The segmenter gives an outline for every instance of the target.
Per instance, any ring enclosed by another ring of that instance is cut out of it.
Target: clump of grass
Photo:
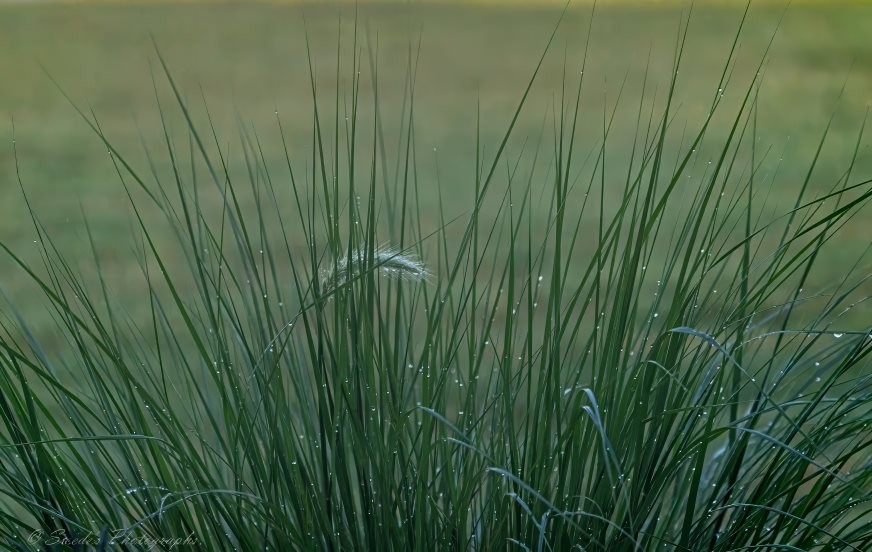
[[[32,214],[44,267],[34,267],[3,245],[47,300],[65,347],[48,348],[15,313],[3,319],[0,340],[0,456],[0,535],[14,548],[38,547],[48,535],[143,548],[139,539],[193,538],[203,549],[402,549],[643,550],[866,550],[872,543],[868,521],[872,472],[870,330],[845,328],[840,314],[862,303],[865,280],[855,269],[826,289],[805,289],[820,253],[871,200],[871,182],[852,175],[864,131],[842,176],[818,196],[809,191],[816,157],[792,204],[772,215],[759,207],[773,181],[764,179],[755,128],[759,71],[729,115],[729,133],[710,144],[708,131],[728,81],[738,35],[702,125],[671,147],[684,26],[664,104],[646,103],[643,82],[635,141],[614,172],[607,112],[589,164],[578,166],[579,107],[585,72],[565,87],[539,146],[513,153],[511,136],[539,70],[537,66],[499,143],[477,149],[469,210],[453,219],[442,203],[426,211],[418,202],[414,115],[415,59],[410,55],[396,171],[386,159],[375,55],[371,56],[372,95],[361,95],[362,48],[354,36],[350,92],[327,123],[313,75],[312,158],[300,165],[286,146],[283,173],[266,162],[260,137],[245,127],[241,132],[241,183],[212,125],[199,125],[164,64],[176,111],[160,106],[171,173],[147,179],[88,116],[130,197],[149,320],[126,319],[103,278],[94,292]],[[156,242],[154,216],[176,231],[175,249]],[[169,120],[185,121],[187,148],[171,138]],[[433,260],[430,285],[411,285],[429,273],[415,258]],[[582,216],[594,211],[596,228],[582,227]],[[406,278],[381,278],[386,267]],[[364,131],[364,108],[375,122]]]

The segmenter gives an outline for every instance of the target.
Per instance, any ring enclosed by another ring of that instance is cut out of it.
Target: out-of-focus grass
[[[125,283],[125,274],[136,274],[127,202],[105,150],[46,76],[56,79],[76,102],[93,109],[112,144],[146,168],[140,136],[152,143],[161,137],[149,64],[155,59],[152,36],[170,63],[192,105],[202,107],[201,87],[216,123],[221,141],[238,149],[237,121],[257,129],[261,141],[278,141],[274,111],[280,111],[292,155],[303,163],[310,157],[311,95],[306,68],[304,15],[321,94],[330,99],[334,89],[337,36],[351,37],[354,7],[260,4],[114,5],[0,5],[0,112],[0,135],[7,144],[0,149],[0,237],[27,256],[35,256],[34,237],[15,178],[11,144],[13,116],[23,182],[35,209],[58,245],[80,261],[86,275],[94,270],[80,220],[82,210],[89,218],[104,270],[121,302],[128,300],[135,316],[140,283]],[[519,90],[560,10],[551,6],[506,8],[447,5],[362,4],[358,12],[366,43],[378,48],[380,88],[383,106],[401,102],[407,54],[421,40],[415,104],[419,188],[423,201],[435,200],[436,165],[450,215],[466,209],[472,196],[477,97],[480,103],[483,143],[493,143],[510,115]],[[832,111],[837,112],[810,186],[815,193],[830,188],[850,157],[860,121],[872,89],[872,6],[795,6],[788,11],[768,64],[760,99],[758,130],[763,147],[771,145],[763,177],[780,171],[766,204],[779,207],[781,187],[802,178]],[[649,96],[664,95],[681,7],[600,6],[590,44],[579,151],[594,149],[602,132],[603,104],[611,111],[623,80],[635,99],[650,58]],[[731,8],[704,6],[696,8],[678,92],[680,106],[674,125],[702,119],[740,14]],[[752,10],[732,80],[741,91],[783,10],[776,6]],[[540,131],[550,98],[559,90],[565,62],[561,54],[549,58],[516,135],[533,139]],[[834,273],[818,272],[812,285],[823,286],[868,246],[868,214],[843,231],[844,247],[826,249],[823,265]],[[566,48],[569,67],[575,67],[589,16],[588,6],[572,9],[557,41]],[[609,139],[612,147],[630,146],[636,111],[629,102],[617,114]],[[26,291],[25,279],[0,260],[3,289],[14,296]],[[40,316],[40,306],[20,297],[15,302],[32,321]],[[859,175],[871,165],[866,145],[855,169]],[[267,165],[282,166],[284,158],[266,158]],[[739,100],[727,89],[725,102]]]

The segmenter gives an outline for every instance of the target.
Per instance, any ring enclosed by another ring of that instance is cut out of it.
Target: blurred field
[[[152,83],[152,68],[167,100],[150,35],[160,47],[186,95],[202,121],[201,86],[217,124],[220,138],[239,159],[238,122],[258,129],[269,165],[281,168],[285,162],[275,129],[275,110],[288,130],[292,156],[303,167],[308,160],[311,107],[303,18],[305,14],[323,104],[333,107],[337,37],[341,34],[346,54],[350,54],[353,7],[271,4],[39,5],[0,5],[0,112],[0,184],[0,239],[33,261],[35,236],[16,181],[11,145],[13,117],[23,182],[36,211],[61,248],[80,263],[83,274],[94,274],[80,213],[87,213],[105,269],[119,298],[134,302],[143,285],[137,282],[128,203],[105,150],[45,74],[53,76],[78,104],[94,111],[108,137],[144,173],[149,173],[141,145],[143,139],[156,153],[159,173],[167,174]],[[434,205],[437,167],[449,210],[457,214],[468,206],[474,165],[476,102],[480,97],[483,141],[490,152],[507,122],[560,11],[552,6],[500,7],[493,6],[364,4],[360,6],[361,45],[378,43],[380,89],[390,143],[397,143],[389,131],[398,124],[407,54],[422,37],[415,101],[419,180],[425,207]],[[760,142],[772,148],[766,174],[781,168],[768,200],[775,205],[801,182],[831,112],[837,113],[810,187],[817,192],[831,188],[849,158],[872,91],[872,5],[824,4],[791,7],[775,42],[760,98]],[[647,96],[661,98],[668,78],[681,8],[603,4],[596,15],[587,70],[580,152],[594,148],[601,133],[604,104],[611,110],[624,77],[627,83],[610,140],[615,161],[631,142],[641,81],[650,53],[651,81]],[[707,6],[696,9],[680,80],[678,128],[698,123],[710,101],[741,13],[732,8]],[[588,7],[571,11],[543,71],[513,144],[538,136],[545,116],[560,90],[565,58],[574,76],[589,18]],[[731,84],[725,92],[726,112],[738,100],[781,15],[780,6],[752,9]],[[844,246],[829,249],[813,284],[821,286],[837,278],[869,246],[869,212],[843,231]],[[0,285],[26,315],[41,316],[42,307],[26,299],[24,277],[3,258],[0,262]],[[868,176],[872,167],[866,140],[854,176]],[[185,142],[184,123],[176,117],[173,130],[180,144]],[[716,133],[724,133],[727,118],[719,118]],[[348,55],[344,57],[343,75],[348,75]]]

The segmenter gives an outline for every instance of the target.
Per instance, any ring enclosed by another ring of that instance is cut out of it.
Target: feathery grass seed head
[[[338,259],[326,268],[321,270],[320,277],[322,289],[328,291],[349,282],[355,274],[359,274],[367,268],[367,261],[373,269],[378,270],[388,277],[412,281],[424,281],[431,275],[425,265],[417,259],[390,248],[378,248],[372,252],[371,260],[367,251],[357,250]]]

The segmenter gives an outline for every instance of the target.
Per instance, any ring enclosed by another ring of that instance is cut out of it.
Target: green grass
[[[768,11],[735,34],[743,18],[734,11],[702,12],[701,26],[728,19],[731,33],[718,40],[672,13],[608,11],[596,16],[588,49],[589,14],[571,12],[552,36],[559,11],[471,11],[451,29],[462,36],[464,24],[514,72],[486,85],[462,108],[464,58],[461,39],[440,38],[449,81],[432,80],[414,31],[384,36],[376,22],[409,29],[409,19],[376,10],[372,20],[348,18],[338,36],[320,34],[337,14],[320,11],[287,63],[301,65],[291,88],[308,88],[308,100],[268,112],[269,122],[221,115],[209,98],[181,77],[170,42],[143,80],[125,83],[158,106],[141,133],[145,147],[132,147],[120,121],[74,99],[66,108],[90,126],[115,187],[90,183],[115,212],[114,220],[86,198],[80,245],[49,208],[31,170],[55,185],[61,178],[23,152],[34,137],[17,122],[10,163],[32,240],[2,239],[8,269],[0,341],[0,534],[9,548],[34,548],[53,535],[142,549],[122,538],[193,539],[201,549],[322,549],[865,550],[871,545],[870,395],[867,238],[862,234],[872,193],[865,147],[865,110],[846,86],[840,112],[833,97],[819,126],[808,122],[819,106],[774,101],[766,89],[785,85],[775,52],[766,48],[775,26]],[[635,37],[631,23],[661,34],[666,54],[614,69],[609,24]],[[783,153],[765,138],[798,113],[799,144]],[[233,30],[249,29],[249,15],[278,26],[279,8],[232,9]],[[508,20],[532,35],[509,43],[482,35],[481,29],[511,29]],[[114,256],[121,230],[129,224],[129,254]],[[229,59],[212,60],[232,75],[238,50],[225,46]],[[206,28],[206,12],[172,7],[196,22]],[[156,16],[170,7],[112,11]],[[67,95],[65,75],[50,71]],[[333,39],[332,58],[318,47]]]
[[[332,69],[341,17],[342,36],[351,36],[353,8],[274,5],[142,5],[0,6],[0,73],[7,76],[0,90],[0,138],[11,139],[13,115],[24,180],[35,208],[63,250],[76,257],[88,257],[90,248],[81,223],[82,210],[89,217],[104,272],[115,281],[115,293],[142,322],[149,319],[138,298],[146,291],[135,277],[138,269],[131,248],[130,213],[105,151],[46,77],[48,71],[78,103],[93,108],[111,141],[141,168],[148,164],[141,150],[142,135],[152,147],[162,139],[148,65],[155,63],[150,32],[172,62],[182,92],[195,104],[203,87],[223,144],[238,148],[237,117],[258,129],[265,144],[278,143],[273,111],[280,111],[293,159],[300,163],[309,155],[311,118],[302,17],[305,12],[321,91],[331,97],[336,84]],[[477,99],[481,97],[481,134],[484,145],[498,140],[516,99],[517,86],[525,79],[559,10],[547,7],[502,9],[437,5],[399,8],[395,5],[362,5],[361,18],[380,39],[380,79],[386,134],[398,136],[399,117],[389,115],[401,108],[407,48],[422,34],[416,105],[419,186],[424,206],[435,205],[437,163],[448,217],[460,215],[472,199]],[[872,22],[872,6],[791,7],[773,48],[760,98],[760,148],[770,148],[763,171],[779,170],[779,183],[768,196],[768,205],[786,208],[832,112],[837,112],[809,187],[820,194],[850,159],[858,123],[870,99],[872,51],[866,32]],[[680,7],[600,7],[591,42],[578,143],[585,154],[597,145],[604,101],[612,105],[626,76],[626,91],[639,92],[651,51],[649,99],[663,100]],[[699,125],[706,112],[711,83],[717,81],[740,11],[704,6],[697,8],[676,103],[677,124]],[[565,50],[570,68],[579,64],[589,8],[585,5],[569,15],[517,127],[516,136],[534,140],[561,84]],[[0,154],[0,235],[28,259],[36,259],[34,239],[15,180],[9,141]],[[734,90],[728,90],[724,101],[735,104],[782,11],[777,5],[753,9],[738,52]],[[865,213],[843,233],[843,247],[828,249],[813,284],[822,285],[842,276],[840,268],[862,252],[864,231],[872,219]],[[634,109],[621,109],[613,122],[611,144],[618,156],[628,156],[636,123]],[[0,260],[4,286],[8,294],[26,296],[33,288],[4,260]],[[40,332],[51,324],[41,306],[31,300],[20,306]],[[266,147],[265,162],[275,172],[286,163],[279,148]],[[172,174],[166,158],[154,159],[162,177]],[[870,168],[867,143],[857,162],[861,170]],[[585,213],[583,227],[596,228],[596,213]],[[713,120],[712,131],[725,132],[729,119]],[[397,158],[396,139],[385,142],[391,160]],[[172,243],[173,236],[157,233],[158,243]],[[588,256],[593,250],[586,241],[577,247]],[[231,155],[232,169],[241,171],[237,156]],[[535,204],[533,213],[543,221],[545,213]],[[434,225],[429,207],[421,214]],[[173,121],[174,133],[184,129]]]

